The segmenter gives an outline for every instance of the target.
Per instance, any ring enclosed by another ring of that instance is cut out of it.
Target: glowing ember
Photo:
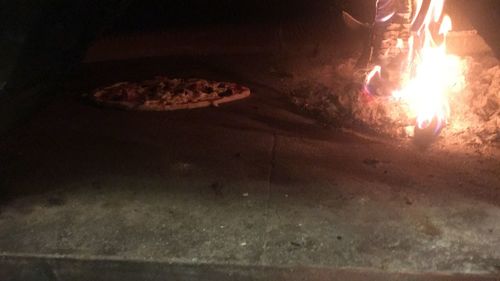
[[[436,132],[445,124],[450,114],[449,101],[453,94],[461,91],[465,85],[465,81],[462,63],[458,57],[448,54],[446,48],[446,36],[452,27],[452,20],[447,16],[442,16],[445,0],[431,0],[423,21],[417,27],[416,14],[413,20],[413,33],[408,41],[409,49],[407,60],[408,64],[402,76],[407,78],[401,79],[399,89],[392,89],[392,97],[406,105],[408,117],[416,120],[417,126],[421,129],[426,128],[435,121],[436,127]],[[381,71],[380,66],[376,66],[367,77],[366,84],[368,85],[374,76]],[[417,14],[422,8],[422,0],[417,0]],[[397,48],[402,47],[402,41],[398,39]]]

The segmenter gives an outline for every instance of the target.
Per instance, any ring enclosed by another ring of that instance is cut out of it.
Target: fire
[[[436,132],[445,125],[450,115],[450,109],[449,102],[453,95],[464,89],[465,81],[462,63],[459,57],[447,53],[446,45],[446,36],[452,28],[452,21],[450,17],[443,14],[445,0],[431,0],[424,18],[418,24],[416,19],[423,6],[423,0],[418,0],[416,7],[417,12],[413,19],[412,35],[408,41],[409,49],[407,60],[407,66],[398,89],[392,89],[392,97],[404,104],[407,109],[407,116],[416,121],[416,125],[421,129],[427,128],[432,123],[436,124]],[[365,81],[369,84],[374,74],[380,72],[380,66],[376,66]],[[397,46],[401,45],[400,39]]]

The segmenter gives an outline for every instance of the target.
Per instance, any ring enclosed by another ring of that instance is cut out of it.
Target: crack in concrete
[[[273,133],[273,138],[271,152],[270,168],[269,172],[268,181],[268,195],[267,202],[269,203],[271,195],[271,188],[273,176],[275,168],[276,156],[277,136],[276,132]]]
[[[267,182],[268,186],[266,202],[265,221],[265,226],[263,250],[259,258],[260,264],[264,264],[262,259],[265,254],[267,250],[267,246],[269,239],[267,235],[268,229],[268,225],[270,210],[271,191],[272,187],[272,182],[275,168],[276,160],[277,133],[273,131],[272,137],[271,156],[269,164],[269,170]]]

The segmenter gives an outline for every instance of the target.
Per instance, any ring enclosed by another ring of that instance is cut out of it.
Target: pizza
[[[101,105],[133,110],[148,111],[165,111],[213,106],[245,98],[250,95],[250,89],[244,86],[230,82],[222,82],[210,81],[202,79],[174,79],[162,76],[158,76],[153,79],[140,82],[121,82],[95,90],[90,96],[91,100]]]

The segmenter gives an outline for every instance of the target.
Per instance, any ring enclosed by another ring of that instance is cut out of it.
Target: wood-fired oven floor
[[[235,74],[229,78],[218,72],[207,77],[221,79],[233,79],[251,87],[254,95],[247,100],[214,108],[162,113],[132,112],[93,107],[72,96],[57,98],[30,121],[0,142],[0,180],[5,200],[1,203],[0,222],[0,279],[7,280],[13,276],[26,279],[36,276],[42,280],[77,280],[95,280],[113,271],[116,280],[134,276],[159,280],[171,274],[180,280],[326,280],[424,280],[433,274],[444,280],[457,280],[447,274],[464,274],[463,280],[496,280],[486,278],[500,275],[500,161],[489,156],[432,149],[421,151],[411,145],[363,138],[337,130],[325,128],[294,112],[277,90],[263,82]],[[108,81],[124,67],[115,65],[116,73],[109,65],[96,67],[106,72]]]

